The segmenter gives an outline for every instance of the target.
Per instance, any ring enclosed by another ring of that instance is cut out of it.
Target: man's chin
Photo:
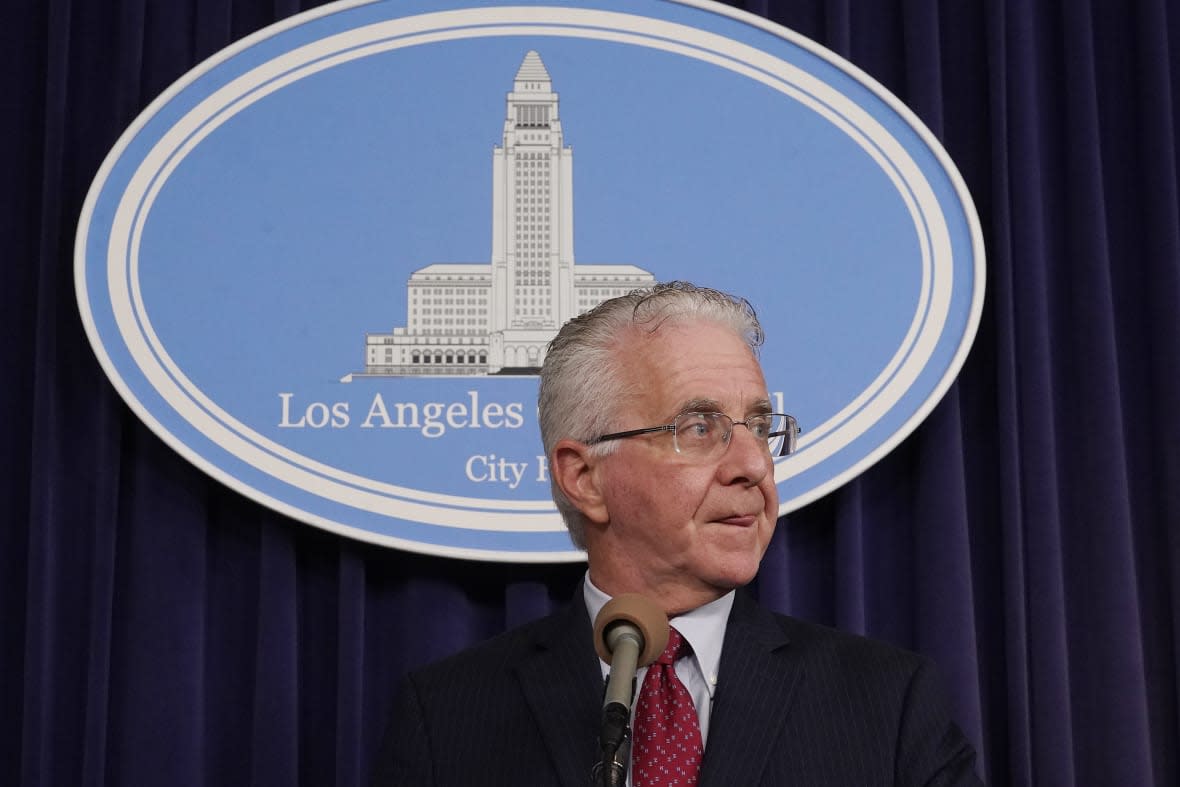
[[[752,561],[749,565],[744,562],[720,567],[715,573],[710,584],[719,590],[721,595],[732,590],[746,585],[754,579],[758,569],[758,561]]]

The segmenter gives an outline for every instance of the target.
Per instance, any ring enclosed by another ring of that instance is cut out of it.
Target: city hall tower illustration
[[[655,283],[652,274],[635,266],[611,264],[575,264],[573,240],[573,149],[565,145],[557,97],[550,75],[537,52],[529,50],[518,69],[507,102],[501,143],[492,149],[492,246],[490,263],[434,263],[412,272],[407,285],[407,325],[386,333],[366,333],[365,371],[354,376],[535,374],[541,365],[547,344],[565,321],[616,295]]]

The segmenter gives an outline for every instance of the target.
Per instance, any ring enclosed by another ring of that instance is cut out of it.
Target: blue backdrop
[[[995,785],[1169,785],[1180,783],[1177,627],[1180,598],[1180,209],[1177,191],[1180,4],[1166,0],[960,0],[769,0],[744,6],[815,39],[864,69],[909,104],[943,142],[972,191],[981,215],[989,259],[988,300],[976,344],[958,383],[919,431],[856,482],[781,521],[755,589],[767,606],[922,650],[943,666],[959,720],[981,751],[984,776]],[[0,783],[18,785],[360,785],[375,750],[394,682],[406,670],[546,612],[569,599],[582,573],[579,566],[510,566],[433,559],[362,545],[294,523],[221,487],[162,444],[127,410],[100,370],[84,337],[73,296],[72,240],[84,193],[113,141],[150,100],[198,61],[266,24],[315,4],[286,0],[46,0],[7,9],[0,31],[1,167],[0,358]]]

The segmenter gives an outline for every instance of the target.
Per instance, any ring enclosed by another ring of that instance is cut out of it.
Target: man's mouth
[[[717,520],[722,524],[741,527],[750,527],[756,524],[757,520],[757,515],[751,514],[737,514]]]

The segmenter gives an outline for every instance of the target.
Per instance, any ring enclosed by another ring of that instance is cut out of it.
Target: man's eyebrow
[[[702,398],[696,398],[686,401],[679,410],[678,414],[693,412],[724,412],[720,402],[714,399]]]
[[[773,406],[769,399],[762,399],[751,403],[748,412],[755,414],[763,414],[773,412]]]
[[[695,398],[684,403],[677,414],[692,412],[716,412],[721,413],[726,411],[718,400],[706,398]],[[772,412],[772,405],[769,399],[761,399],[750,403],[746,415],[754,415]]]

